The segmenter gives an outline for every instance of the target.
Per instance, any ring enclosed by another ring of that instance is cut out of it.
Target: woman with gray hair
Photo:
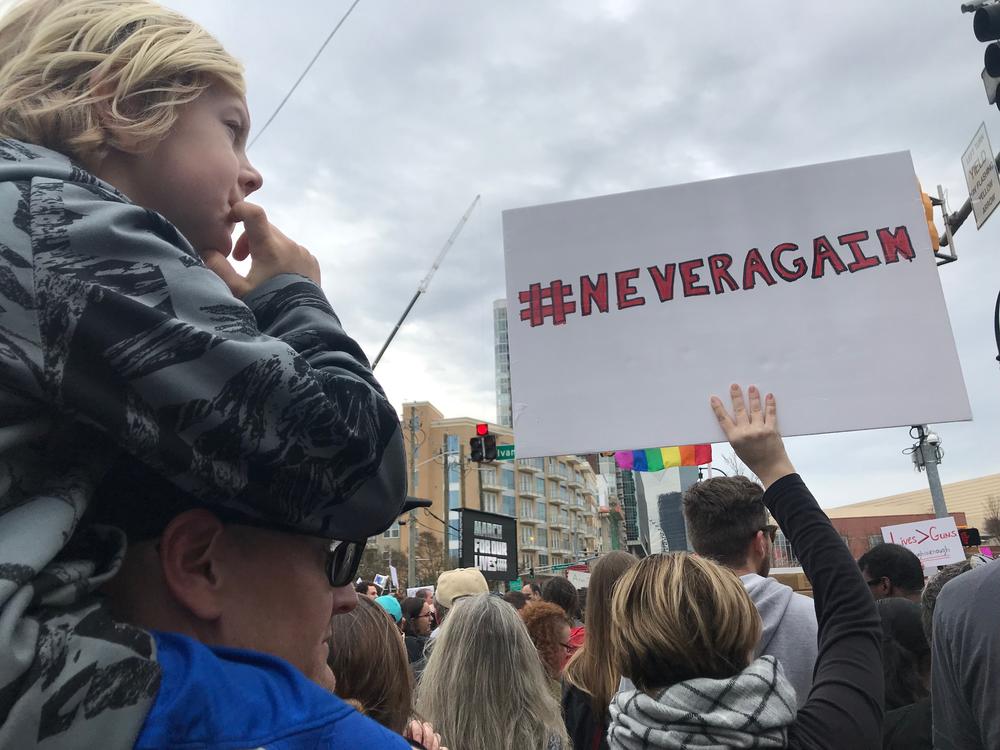
[[[464,598],[450,613],[429,651],[426,665],[417,688],[417,712],[432,723],[446,745],[463,750],[562,750],[569,746],[559,704],[548,689],[544,669],[525,626],[516,610],[501,598],[481,594]]]

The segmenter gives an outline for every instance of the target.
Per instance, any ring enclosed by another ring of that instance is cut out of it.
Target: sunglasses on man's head
[[[329,583],[332,587],[341,587],[354,583],[367,541],[356,542],[336,540],[330,540],[326,561],[326,572]]]
[[[779,529],[777,525],[772,524],[768,524],[754,531],[754,535],[755,537],[757,532],[764,532],[770,539],[773,544],[776,538],[776,534]]]

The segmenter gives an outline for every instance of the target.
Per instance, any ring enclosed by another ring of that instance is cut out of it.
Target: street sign
[[[984,122],[980,126],[970,144],[962,156],[962,163],[968,187],[970,200],[977,223],[977,229],[983,225],[1000,203],[1000,176],[997,169],[994,156]]]
[[[499,461],[514,460],[515,456],[514,444],[508,445],[500,445],[496,446],[497,453],[496,460]]]

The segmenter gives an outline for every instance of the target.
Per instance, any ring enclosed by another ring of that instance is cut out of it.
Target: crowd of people
[[[600,556],[584,591],[554,575],[500,596],[476,569],[451,570],[403,601],[356,577],[365,543],[409,510],[400,422],[360,348],[345,332],[321,288],[319,262],[247,200],[264,180],[246,156],[249,124],[242,67],[211,35],[185,17],[145,0],[19,0],[0,17],[0,646],[0,748],[422,748],[429,750],[731,747],[1000,748],[1000,713],[991,710],[1000,650],[995,614],[1000,565],[955,566],[929,577],[905,549],[881,544],[856,562],[788,459],[777,426],[777,401],[752,386],[709,401],[729,444],[761,483],[738,477],[709,479],[686,491],[684,510],[693,550],[636,558],[621,550]],[[767,576],[778,528],[787,536],[813,588],[810,598]],[[244,275],[229,260],[251,260]]]

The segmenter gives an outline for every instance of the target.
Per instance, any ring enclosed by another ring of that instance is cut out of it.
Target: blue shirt
[[[363,715],[281,659],[248,650],[206,646],[190,638],[176,634],[153,631],[162,677],[159,691],[134,747],[138,750],[169,748],[189,750],[208,748],[239,750],[262,748],[269,750],[319,750],[323,748],[411,748],[406,740]]]

